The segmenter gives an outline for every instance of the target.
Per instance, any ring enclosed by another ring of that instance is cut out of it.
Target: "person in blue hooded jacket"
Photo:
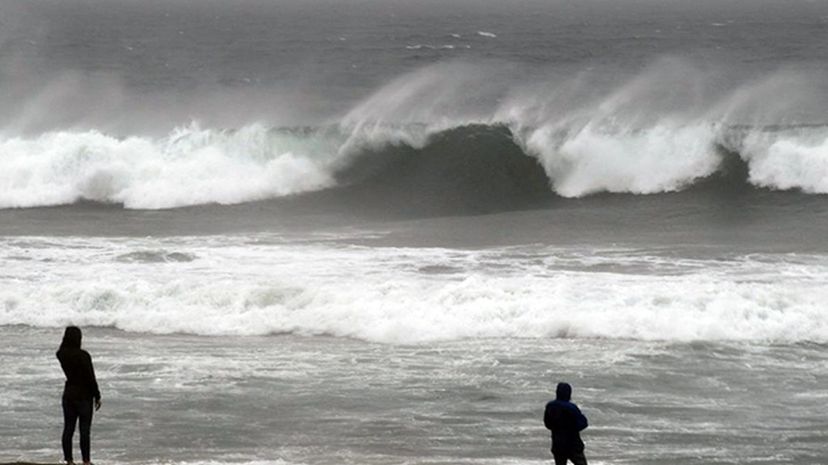
[[[558,383],[556,391],[556,399],[547,403],[544,415],[544,425],[551,431],[552,443],[551,449],[556,465],[565,465],[569,459],[574,465],[588,465],[584,453],[584,444],[580,437],[580,432],[588,427],[587,418],[582,414],[577,405],[571,402],[572,387],[566,383]]]

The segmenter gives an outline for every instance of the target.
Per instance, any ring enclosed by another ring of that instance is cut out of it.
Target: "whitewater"
[[[580,197],[601,192],[653,194],[682,190],[718,172],[728,156],[739,158],[747,167],[749,183],[758,188],[828,194],[828,166],[823,155],[828,149],[828,127],[809,96],[827,93],[815,78],[782,71],[738,86],[721,96],[704,89],[711,79],[679,60],[661,60],[634,78],[596,99],[585,100],[568,82],[554,86],[544,83],[542,94],[528,97],[526,92],[541,92],[538,84],[514,86],[481,85],[492,72],[488,67],[454,63],[435,65],[397,78],[332,122],[310,127],[269,127],[259,122],[238,128],[207,128],[194,121],[160,136],[116,135],[96,130],[66,130],[14,137],[0,132],[0,208],[68,205],[83,200],[116,204],[133,209],[157,209],[210,204],[235,204],[317,191],[343,184],[337,175],[370,152],[380,152],[402,146],[421,151],[444,133],[470,127],[507,128],[511,139],[547,173],[550,192],[565,197]],[[695,92],[672,92],[667,101],[662,98],[664,84],[674,85],[678,78]],[[784,95],[768,104],[769,96],[784,90]],[[464,101],[485,102],[465,108]]]
[[[826,257],[818,255],[753,254],[717,257],[709,260],[665,256],[660,250],[556,248],[532,245],[469,250],[439,248],[371,247],[334,243],[288,244],[269,236],[180,237],[169,239],[4,239],[5,274],[15,277],[15,287],[3,287],[0,324],[57,327],[71,323],[151,334],[184,333],[202,335],[327,335],[396,344],[475,338],[598,338],[676,341],[753,341],[771,343],[828,342],[828,320],[821,306],[825,299]]]

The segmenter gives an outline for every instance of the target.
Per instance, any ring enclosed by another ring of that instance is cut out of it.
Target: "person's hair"
[[[59,348],[59,350],[68,349],[73,348],[80,349],[81,345],[82,334],[80,328],[74,326],[70,326],[65,329],[63,338]]]

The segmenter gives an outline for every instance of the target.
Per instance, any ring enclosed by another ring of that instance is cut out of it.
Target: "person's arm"
[[[578,431],[582,431],[588,427],[588,422],[587,418],[586,418],[575,404],[572,404],[574,408],[575,414],[576,423],[576,427]]]
[[[95,400],[95,406],[96,410],[100,408],[101,404],[101,396],[96,378],[92,361],[90,355],[86,352],[87,370],[87,381],[92,391],[93,396]]]
[[[554,423],[552,403],[551,402],[546,405],[544,416],[544,424],[547,429],[552,430],[554,425]]]

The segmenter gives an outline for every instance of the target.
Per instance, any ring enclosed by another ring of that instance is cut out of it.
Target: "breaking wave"
[[[27,139],[19,137],[2,139],[0,146],[0,208],[29,207],[70,204],[82,200],[121,204],[132,209],[159,209],[212,203],[231,204],[282,196],[331,186],[334,181],[322,165],[327,148],[325,138],[308,140],[290,132],[269,130],[259,126],[249,126],[236,131],[219,131],[203,129],[195,125],[174,130],[166,138],[156,139],[137,137],[117,138],[94,131],[84,132],[54,132]]]
[[[234,204],[294,195],[338,187],[382,188],[386,191],[409,192],[412,201],[432,199],[435,192],[450,191],[456,196],[475,197],[467,201],[534,199],[554,196],[579,197],[600,192],[650,194],[683,190],[718,173],[732,153],[746,166],[748,176],[742,181],[756,187],[819,194],[828,193],[828,127],[726,128],[713,124],[679,125],[664,124],[636,130],[588,125],[556,132],[544,128],[516,134],[504,126],[470,125],[421,136],[421,128],[390,128],[387,140],[367,139],[355,150],[351,138],[330,128],[310,130],[275,129],[253,126],[236,131],[214,131],[193,126],[176,130],[166,138],[155,140],[138,137],[121,139],[95,132],[46,134],[32,139],[12,138],[0,141],[0,208],[20,208],[71,204],[82,200],[118,204],[130,209],[160,209],[206,204]],[[411,142],[423,136],[424,142]]]
[[[235,204],[365,184],[392,189],[394,182],[414,200],[419,192],[450,190],[466,197],[501,191],[528,191],[533,199],[542,190],[545,196],[580,197],[600,192],[642,194],[655,194],[686,189],[717,174],[732,156],[745,165],[746,183],[758,188],[828,194],[828,125],[821,123],[825,111],[802,103],[820,89],[796,76],[772,76],[721,95],[664,90],[689,72],[682,66],[661,65],[606,93],[589,92],[570,82],[547,88],[499,84],[474,66],[454,64],[426,68],[393,81],[334,121],[312,127],[286,128],[254,124],[235,129],[210,129],[194,124],[174,129],[164,137],[116,136],[96,131],[57,131],[27,136],[0,133],[0,208],[21,208],[71,204],[82,200],[118,204],[130,209],[161,209],[206,204]],[[782,89],[811,89],[781,96],[790,100],[764,109],[759,102]],[[470,187],[451,187],[452,183],[466,183]]]

